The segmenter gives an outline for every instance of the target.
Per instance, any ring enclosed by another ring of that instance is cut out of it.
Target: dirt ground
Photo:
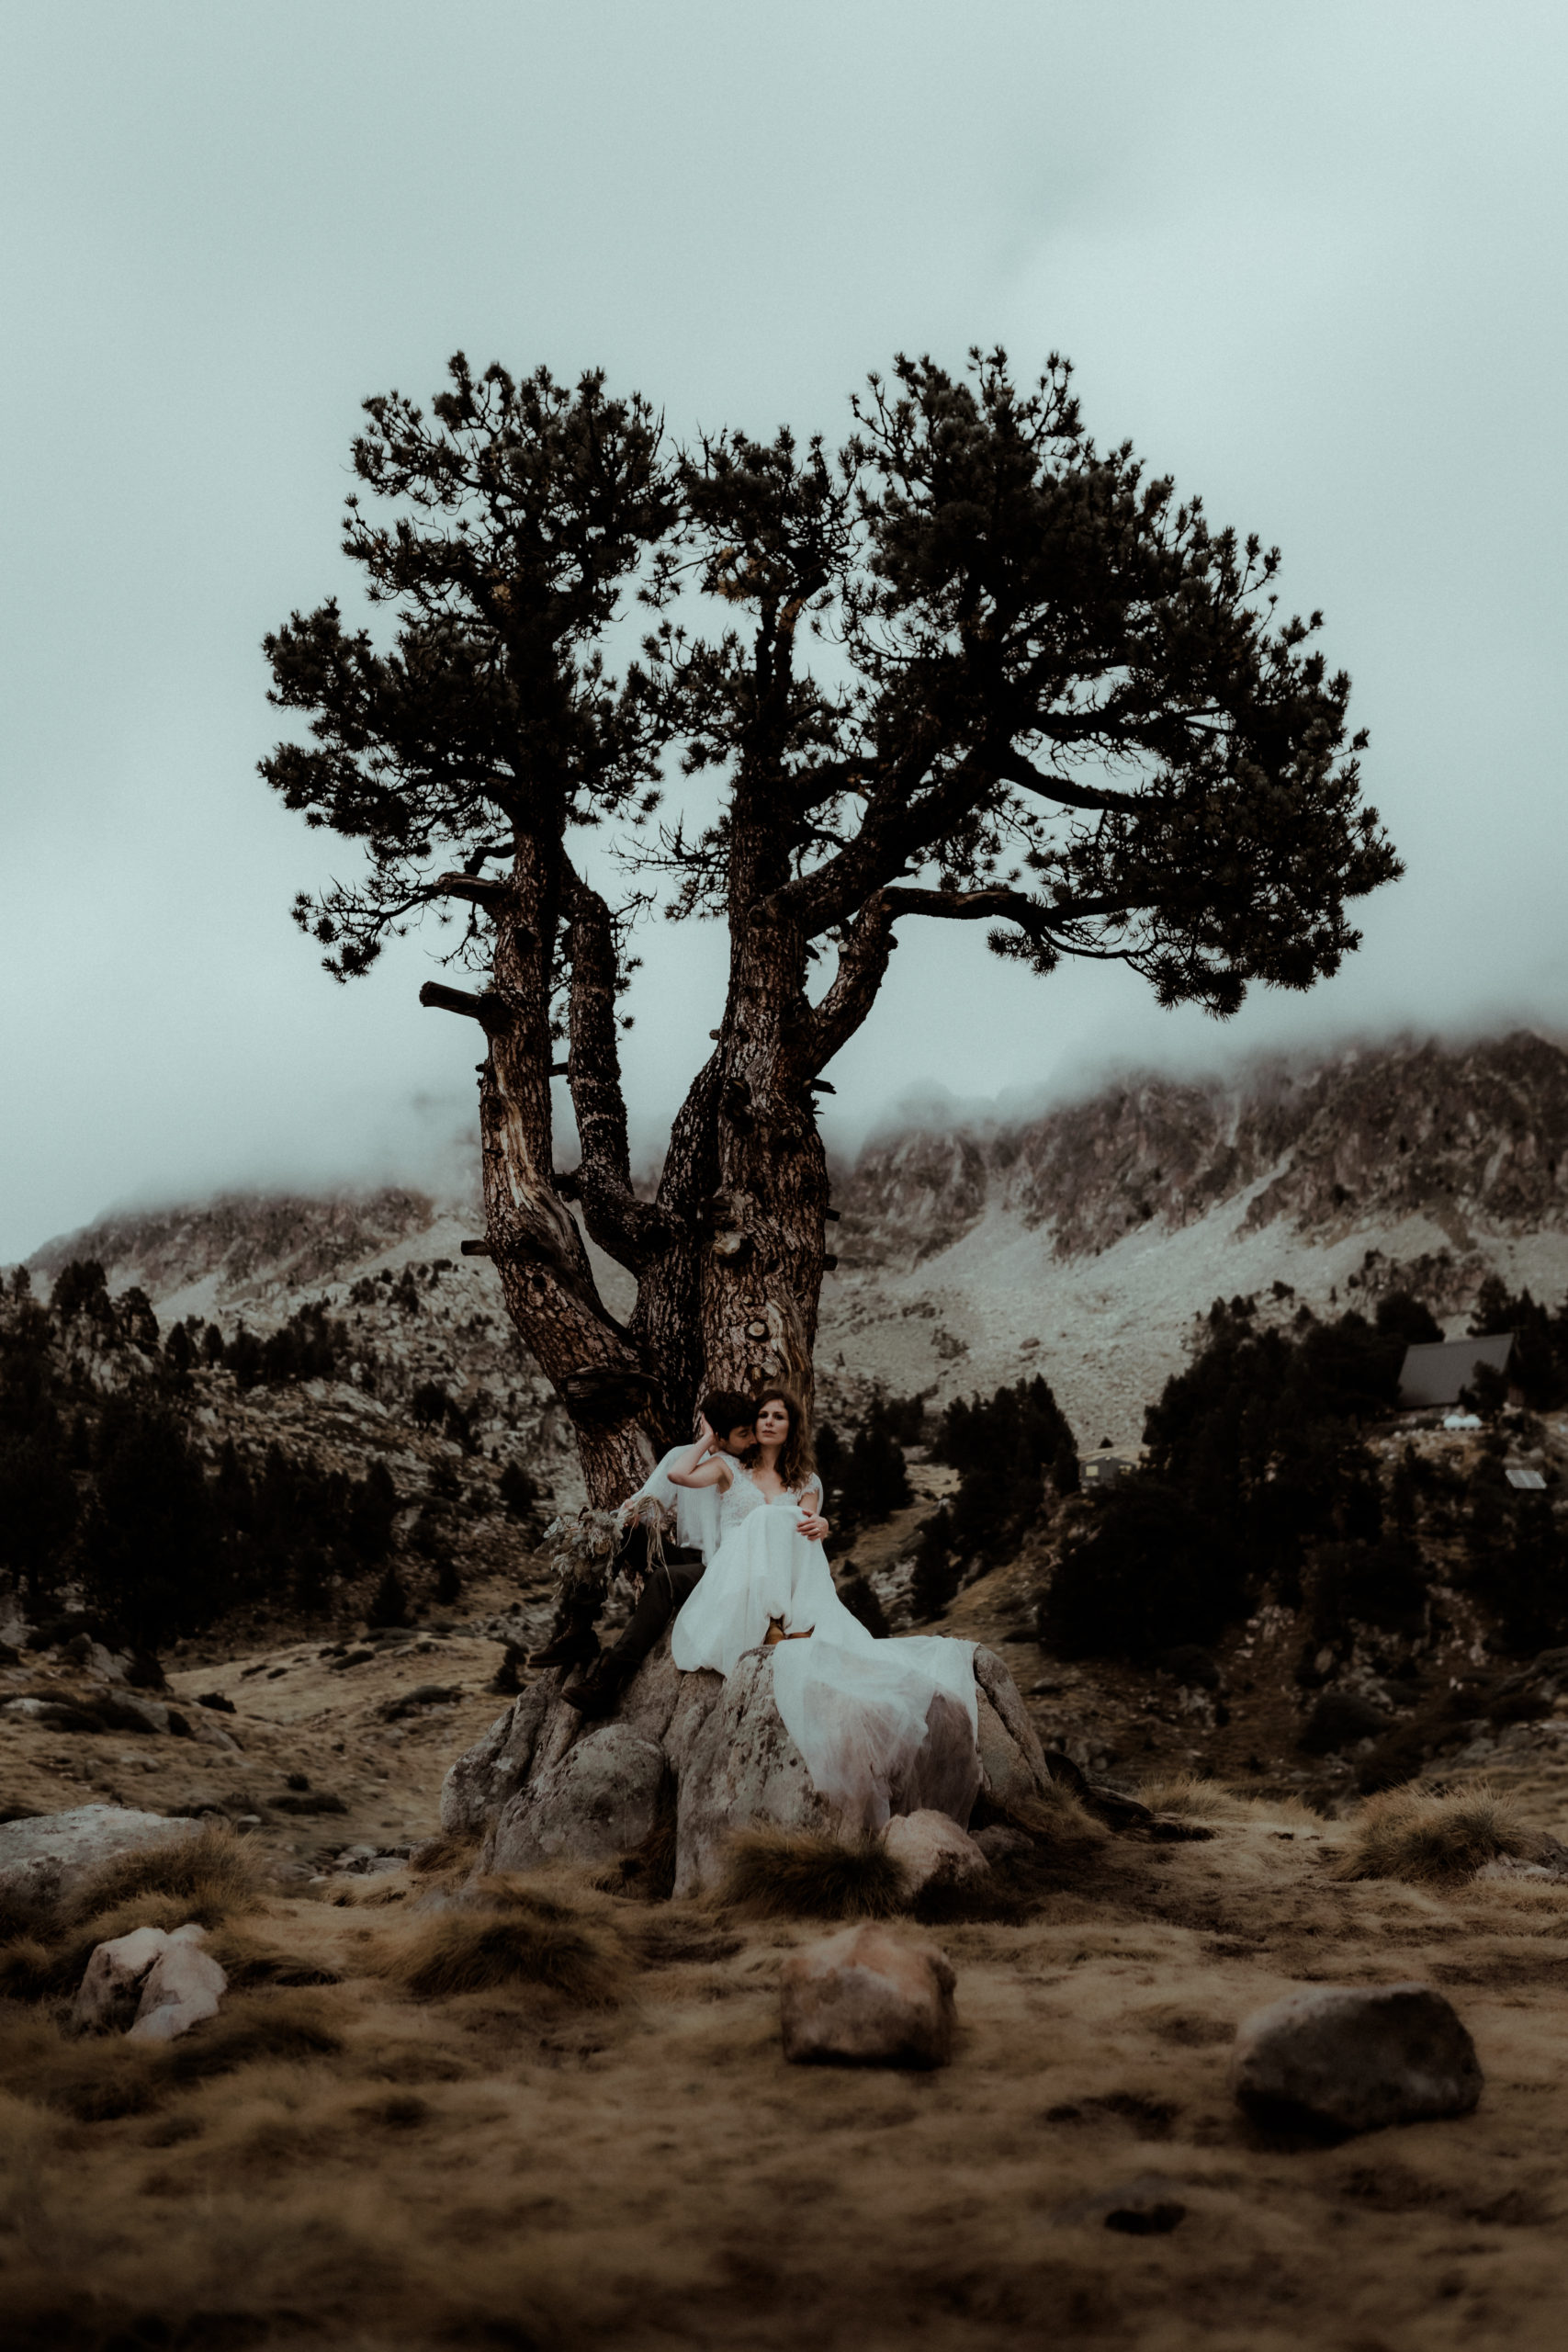
[[[248,1838],[266,1878],[255,1909],[213,1931],[234,1977],[222,2017],[154,2064],[124,2041],[72,2041],[50,2003],[0,2002],[0,2313],[15,2352],[141,2352],[141,2346],[615,2346],[1007,2347],[1077,2342],[1150,2352],[1446,2352],[1446,2346],[1557,2346],[1568,2272],[1568,1886],[1478,1881],[1447,1892],[1335,1877],[1350,1828],[1280,1798],[1192,1795],[1207,1840],[1168,1845],[1121,1836],[1045,1865],[1021,1917],[902,1929],[940,1941],[958,1973],[955,2062],[940,2074],[790,2068],[779,2053],[778,1975],[786,1952],[829,1929],[809,1921],[756,1924],[705,1904],[648,1905],[605,1894],[579,1871],[537,1883],[609,1955],[613,1996],[602,2007],[535,1984],[418,2000],[398,1983],[399,1953],[431,1927],[433,1883],[406,1869],[364,1879],[328,1871],[333,1848],[427,1837],[443,1770],[503,1703],[484,1689],[502,1653],[479,1635],[429,1634],[339,1669],[312,1645],[177,1672],[177,1704],[216,1689],[233,1697],[233,1753],[172,1738],[85,1737],[0,1722],[6,1799],[45,1809],[101,1795],[173,1811],[207,1798],[265,1815]],[[1322,2147],[1269,2140],[1247,2124],[1225,2092],[1226,2048],[1238,2019],[1297,1984],[1414,1979],[1445,1987],[1475,2037],[1487,2084],[1475,2115]],[[1538,1827],[1565,1828],[1558,1784],[1520,1775],[1509,1797]],[[290,1770],[344,1804],[342,1815],[279,1812]],[[1143,2236],[1107,2222],[1153,2200],[1183,2209],[1174,2229]],[[399,1700],[429,1686],[456,1692],[387,1721]]]

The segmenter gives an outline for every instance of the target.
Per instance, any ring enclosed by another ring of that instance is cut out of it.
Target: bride
[[[750,1650],[771,1649],[774,1704],[818,1792],[865,1830],[880,1828],[893,1812],[934,1807],[965,1823],[980,1781],[973,1644],[941,1636],[876,1639],[840,1600],[821,1540],[828,1532],[804,1408],[789,1391],[773,1387],[757,1399],[754,1454],[749,1463],[727,1453],[704,1421],[696,1443],[660,1466],[664,1480],[677,1491],[686,1524],[701,1519],[710,1564],[675,1619],[671,1641],[674,1662],[682,1672],[709,1668],[728,1676]]]

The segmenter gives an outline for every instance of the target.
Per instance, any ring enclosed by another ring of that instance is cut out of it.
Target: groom
[[[630,1570],[640,1589],[631,1616],[614,1645],[600,1651],[591,1623],[577,1629],[571,1655],[553,1657],[550,1652],[566,1650],[569,1635],[559,1638],[530,1661],[536,1665],[591,1661],[581,1679],[563,1690],[564,1701],[589,1720],[613,1715],[629,1682],[702,1577],[705,1564],[699,1553],[664,1543],[661,1559],[646,1524],[637,1523],[626,1531],[617,1565]],[[716,1391],[703,1399],[701,1411],[723,1453],[739,1459],[755,1445],[755,1406],[739,1392]]]

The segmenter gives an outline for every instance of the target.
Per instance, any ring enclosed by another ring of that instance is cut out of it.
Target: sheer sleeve
[[[706,1563],[717,1548],[720,1488],[717,1485],[697,1488],[677,1487],[669,1476],[670,1466],[692,1450],[688,1444],[670,1451],[637,1491],[621,1507],[623,1519],[629,1521],[639,1506],[650,1503],[673,1515],[676,1539],[683,1547],[697,1550]]]

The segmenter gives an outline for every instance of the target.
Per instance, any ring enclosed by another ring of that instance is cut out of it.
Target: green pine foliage
[[[1150,1657],[1180,1642],[1212,1642],[1270,1583],[1287,1600],[1302,1599],[1303,1572],[1320,1546],[1341,1546],[1318,1600],[1337,1624],[1348,1615],[1406,1616],[1412,1604],[1409,1558],[1383,1548],[1382,1508],[1376,1465],[1360,1435],[1365,1421],[1394,1408],[1405,1340],[1352,1312],[1322,1323],[1302,1308],[1292,1329],[1259,1325],[1254,1301],[1240,1298],[1212,1307],[1202,1345],[1186,1370],[1172,1378],[1145,1419],[1145,1464],[1109,1488],[1064,1553],[1041,1607],[1042,1635],[1059,1655]]]
[[[878,1395],[847,1446],[832,1424],[823,1424],[816,1433],[816,1452],[829,1518],[840,1534],[882,1523],[909,1504],[912,1495],[905,1457],[905,1446],[919,1442],[923,1430],[923,1404],[921,1398],[891,1398]]]
[[[273,1445],[260,1461],[242,1459],[231,1442],[210,1462],[195,1442],[190,1419],[194,1371],[232,1362],[219,1332],[194,1321],[174,1327],[160,1350],[156,1322],[143,1295],[133,1289],[110,1299],[99,1263],[81,1261],[62,1269],[46,1308],[18,1277],[0,1303],[0,1560],[36,1616],[68,1582],[78,1581],[88,1618],[107,1634],[148,1651],[202,1629],[232,1606],[262,1600],[313,1611],[326,1606],[333,1583],[360,1577],[389,1557],[400,1499],[386,1464],[375,1462],[358,1480]],[[319,1305],[307,1307],[265,1343],[242,1333],[255,1353],[256,1379],[317,1377],[338,1355],[344,1334]],[[118,1360],[107,1385],[93,1368],[104,1353]]]
[[[1494,1374],[1483,1398],[1493,1411],[1500,1408],[1509,1385],[1521,1390],[1527,1408],[1535,1412],[1556,1410],[1568,1403],[1568,1299],[1554,1313],[1534,1300],[1528,1288],[1513,1295],[1499,1277],[1491,1276],[1483,1283],[1469,1329],[1472,1337],[1513,1333],[1516,1340],[1505,1380]],[[1484,1392],[1478,1374],[1478,1397]]]
[[[953,1401],[942,1417],[931,1448],[934,1456],[960,1471],[957,1491],[920,1530],[912,1581],[912,1607],[918,1619],[934,1618],[955,1594],[965,1572],[990,1567],[1014,1556],[1024,1535],[1043,1520],[1049,1498],[1077,1490],[1077,1445],[1072,1430],[1043,1377],[998,1389],[989,1400]]]

